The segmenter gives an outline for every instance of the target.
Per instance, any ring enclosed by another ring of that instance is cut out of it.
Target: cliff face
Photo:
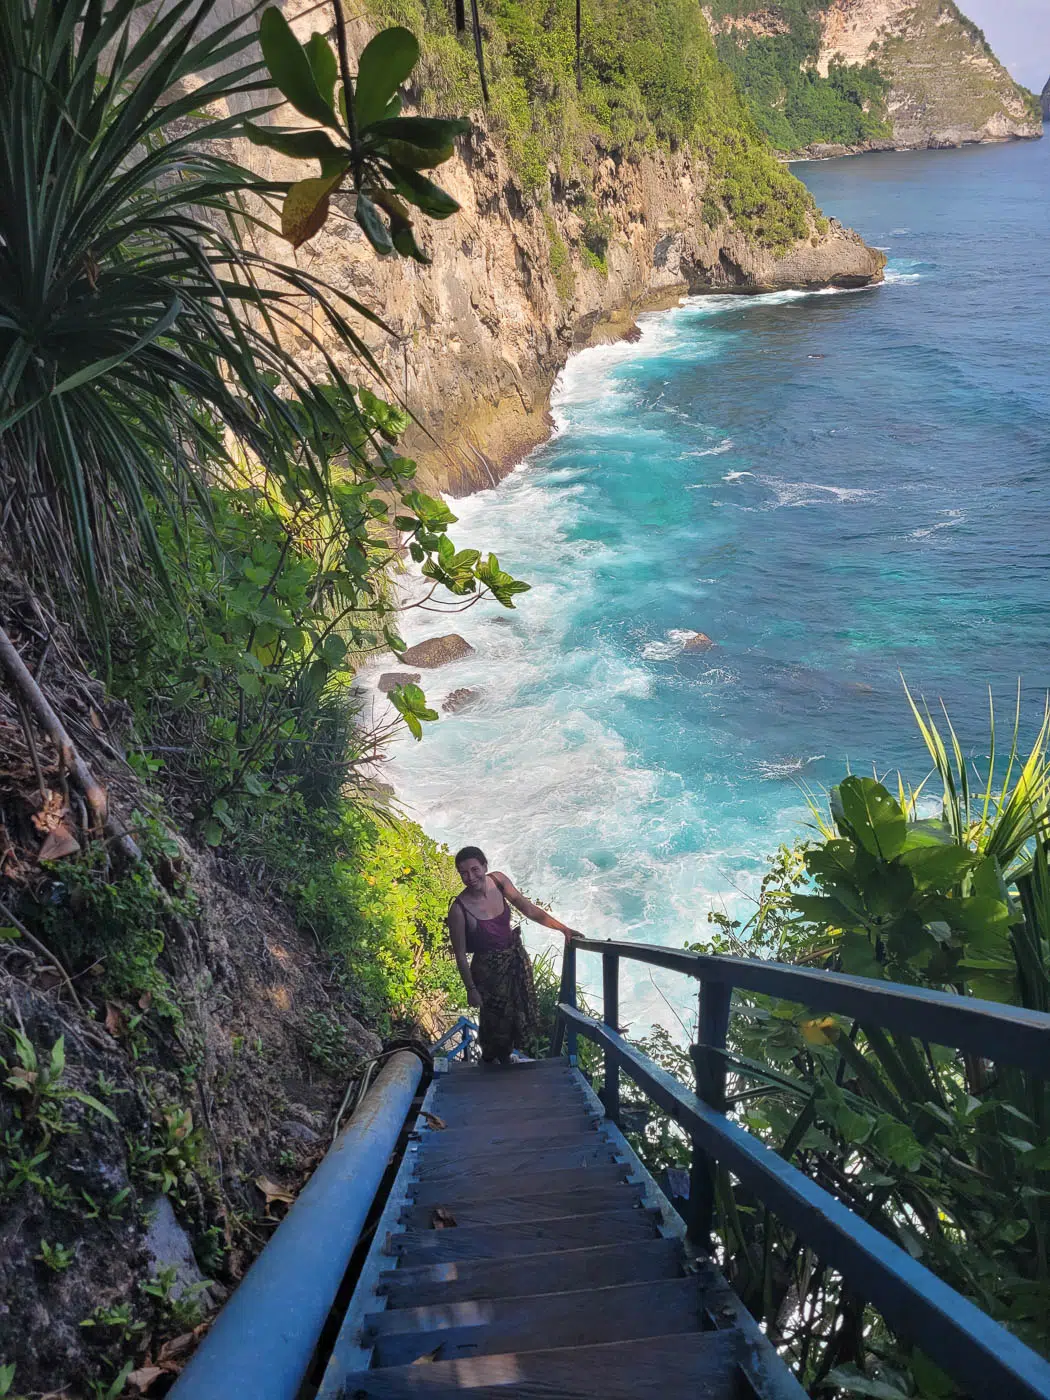
[[[933,148],[1042,135],[1037,100],[1015,82],[993,54],[980,30],[949,0],[819,0],[801,12],[784,4],[751,9],[746,0],[719,0],[707,12],[723,56],[728,36],[742,53],[733,65],[747,90],[758,121],[778,144],[786,147],[776,109],[786,105],[797,129],[806,133],[792,148],[816,155],[841,154],[848,150]],[[772,53],[779,53],[783,91],[778,93],[760,79]],[[843,100],[855,109],[855,135],[843,135]],[[872,73],[871,64],[882,78],[884,92],[872,94],[870,83],[858,84],[863,73]],[[830,79],[822,104],[813,100],[814,80]],[[829,124],[828,136],[813,136],[823,117]],[[784,64],[794,64],[793,77],[784,85]],[[757,39],[766,41],[750,56],[747,49]],[[798,86],[799,63],[809,81]],[[843,82],[842,64],[854,71]],[[863,130],[881,123],[882,131]]]
[[[638,310],[702,291],[756,292],[788,287],[861,286],[881,279],[885,256],[833,221],[778,255],[743,235],[725,216],[712,228],[701,214],[708,171],[691,155],[655,154],[633,163],[597,156],[588,187],[552,178],[552,197],[547,207],[525,202],[498,142],[478,124],[458,157],[441,171],[442,184],[463,205],[461,214],[422,231],[433,266],[378,260],[350,218],[335,218],[296,256],[336,286],[379,310],[396,337],[371,333],[370,342],[391,383],[421,421],[406,445],[422,464],[428,484],[461,493],[491,484],[548,434],[548,393],[572,349],[628,333]],[[607,217],[611,229],[603,271],[581,247],[585,203]],[[270,158],[253,148],[248,156],[257,164]]]
[[[1029,94],[1014,81],[992,52],[978,29],[948,0],[833,0],[822,16],[822,37],[817,69],[826,74],[831,61],[841,55],[849,63],[861,63],[873,58],[890,84],[887,109],[895,148],[958,146],[965,143],[1040,136],[1042,129]]]
[[[1042,90],[1041,99],[1041,111],[1044,118],[1050,119],[1050,78]]]

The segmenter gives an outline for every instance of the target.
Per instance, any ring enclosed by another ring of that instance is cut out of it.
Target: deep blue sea
[[[553,395],[556,435],[496,489],[456,503],[456,542],[483,545],[534,586],[512,614],[480,607],[455,620],[419,616],[406,630],[411,639],[457,629],[478,649],[475,657],[426,678],[435,702],[456,686],[483,692],[476,708],[428,727],[423,743],[399,742],[389,768],[407,809],[450,846],[476,842],[527,891],[588,933],[676,943],[705,938],[712,907],[746,916],[767,855],[808,823],[801,783],[819,792],[851,770],[923,777],[928,767],[900,683],[947,707],[967,749],[981,753],[987,734],[988,686],[1006,723],[1021,678],[1026,733],[1041,712],[1050,677],[1050,140],[942,152],[873,155],[794,167],[823,208],[888,253],[886,284],[861,292],[694,297],[671,311],[643,317],[641,342],[588,350],[571,359]],[[636,985],[632,1015],[666,1020],[655,993]],[[699,630],[717,643],[705,655],[683,651],[682,643]]]

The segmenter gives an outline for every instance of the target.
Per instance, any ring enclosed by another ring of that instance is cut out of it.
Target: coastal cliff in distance
[[[581,90],[573,72],[571,7],[561,7],[555,44],[542,6],[513,3],[513,26],[497,10],[484,10],[489,106],[481,105],[472,44],[452,31],[452,7],[421,4],[417,14],[395,15],[377,0],[373,14],[352,23],[351,41],[358,52],[378,25],[400,18],[424,40],[421,85],[409,95],[417,109],[430,113],[470,112],[473,127],[439,177],[461,206],[459,214],[418,232],[431,266],[376,257],[340,195],[335,218],[295,254],[276,241],[269,251],[321,273],[325,280],[380,312],[393,337],[373,327],[360,327],[387,378],[377,391],[402,397],[417,418],[404,441],[429,487],[460,493],[491,485],[550,433],[549,395],[557,374],[574,348],[631,334],[638,312],[700,291],[757,292],[786,288],[859,287],[881,280],[886,256],[819,212],[807,190],[779,163],[753,126],[730,74],[718,61],[705,21],[691,0],[644,0],[648,39],[640,40],[635,0],[599,0],[606,50],[583,49]],[[305,173],[269,151],[247,146],[237,155],[267,177],[296,178]],[[290,0],[284,11],[304,41],[318,24],[317,6]],[[305,364],[317,353],[305,333],[300,347]],[[623,53],[621,69],[611,73],[608,54]],[[537,70],[536,55],[549,53],[546,70]]]
[[[1048,79],[1042,91],[1041,98],[1041,111],[1044,119],[1050,119],[1050,79]]]
[[[1043,125],[1038,99],[1013,80],[989,47],[982,31],[950,0],[784,0],[760,7],[751,0],[715,0],[706,10],[721,58],[734,70],[760,128],[782,152],[820,156],[879,149],[949,148],[971,143],[1040,137]]]

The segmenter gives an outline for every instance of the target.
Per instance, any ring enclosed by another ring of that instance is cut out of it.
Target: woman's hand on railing
[[[574,929],[564,928],[562,930],[566,945],[573,939],[579,939],[585,936],[579,931]]]

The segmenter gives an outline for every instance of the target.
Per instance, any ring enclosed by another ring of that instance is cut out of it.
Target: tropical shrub
[[[1047,1351],[1050,1284],[1047,1266],[1050,1094],[1044,1077],[777,1000],[737,991],[730,1034],[728,1101],[740,1122],[1032,1346]],[[1027,755],[1019,753],[1017,725],[1004,763],[996,758],[994,735],[983,773],[976,778],[949,723],[946,740],[928,712],[913,708],[943,787],[940,816],[921,816],[922,792],[899,787],[896,796],[874,779],[848,777],[831,792],[829,814],[816,811],[816,839],[781,849],[763,885],[754,916],[746,925],[715,914],[716,934],[702,949],[795,962],[985,996],[1041,1010],[1050,1008],[1050,875],[1046,848],[1049,775],[1045,721]],[[734,1286],[814,1394],[950,1397],[958,1392],[930,1360],[901,1340],[808,1248],[724,1172],[717,1197],[722,1263]],[[638,1144],[652,1168],[679,1164],[689,1155],[680,1131],[661,1113],[651,1112]],[[658,1033],[642,1044],[666,1067],[688,1080],[689,1056],[670,1036]]]

